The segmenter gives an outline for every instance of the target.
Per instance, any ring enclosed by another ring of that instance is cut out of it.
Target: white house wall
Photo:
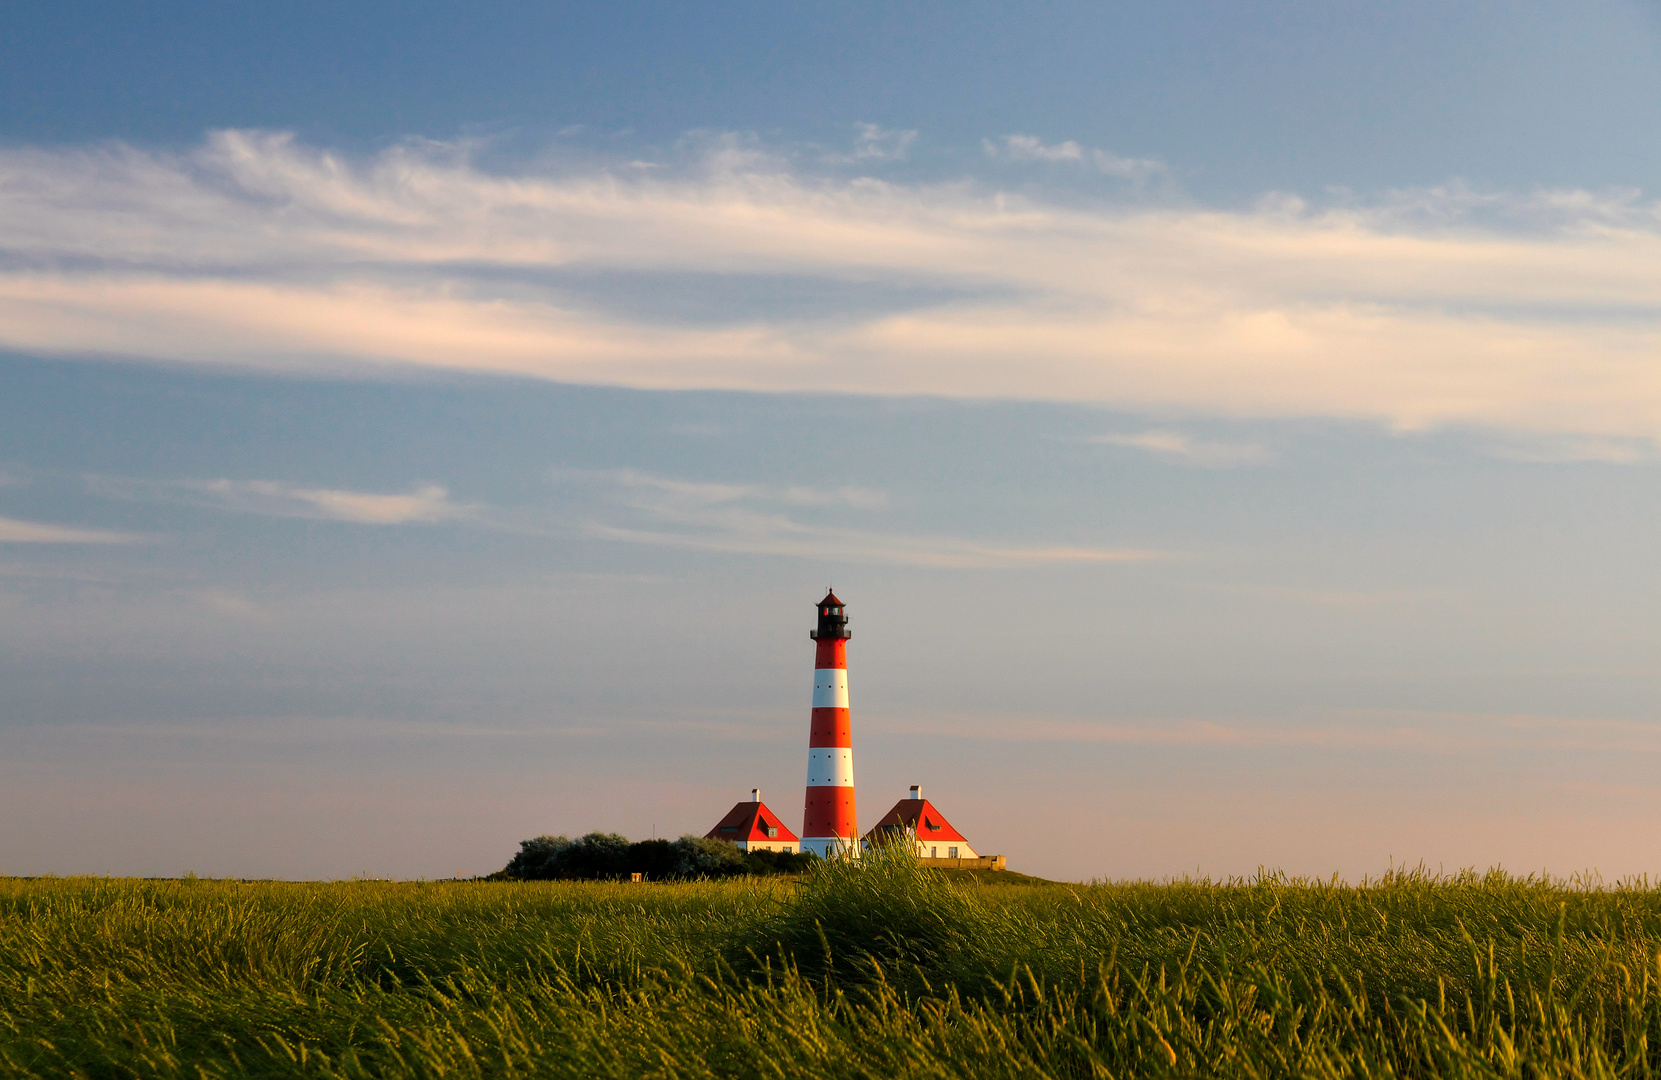
[[[943,858],[954,857],[949,853],[952,846],[957,849],[955,858],[979,858],[978,853],[964,841],[930,840],[919,838],[917,846],[918,857],[934,857]]]

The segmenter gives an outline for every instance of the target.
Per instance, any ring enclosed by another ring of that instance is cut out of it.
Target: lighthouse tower
[[[799,848],[826,857],[838,852],[857,851],[858,847],[845,645],[850,637],[843,602],[830,590],[818,606],[818,626],[809,636],[817,642],[804,823]]]

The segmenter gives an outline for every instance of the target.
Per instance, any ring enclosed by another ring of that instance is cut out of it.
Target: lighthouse
[[[817,628],[809,633],[816,644],[815,676],[810,729],[809,754],[804,819],[799,849],[827,857],[838,852],[857,851],[858,845],[845,646],[851,635],[843,602],[830,590],[817,607]]]

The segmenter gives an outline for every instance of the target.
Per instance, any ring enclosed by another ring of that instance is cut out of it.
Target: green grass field
[[[925,871],[902,859],[829,866],[805,879],[669,885],[486,882],[305,884],[91,879],[0,880],[0,1076],[626,1077],[1647,1076],[1661,1064],[1661,892],[1644,887],[1588,888],[1494,875],[1440,879],[1402,873],[1359,887],[1289,880],[1071,886]]]

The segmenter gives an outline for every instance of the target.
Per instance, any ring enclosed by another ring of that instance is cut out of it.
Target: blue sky
[[[1661,419],[1658,10],[1645,4],[621,5],[569,12],[529,5],[57,6],[0,13],[0,795],[0,872],[433,876],[490,871],[537,832],[700,833],[754,785],[788,821],[801,810],[812,602],[833,580],[854,618],[850,665],[862,824],[919,782],[975,844],[1030,872],[1074,879],[1284,870],[1358,877],[1400,862],[1624,875],[1653,872],[1661,810],[1655,598]]]

